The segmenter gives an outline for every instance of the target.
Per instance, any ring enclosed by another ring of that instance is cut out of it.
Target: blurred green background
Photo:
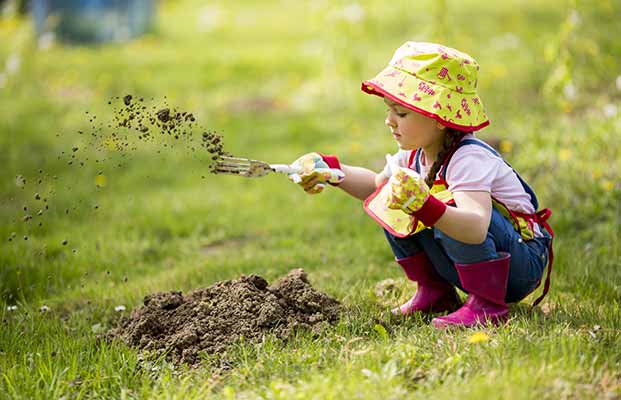
[[[130,42],[92,45],[64,44],[48,36],[36,37],[30,18],[5,1],[0,23],[0,155],[3,177],[0,181],[0,301],[2,316],[0,390],[10,396],[72,393],[72,373],[86,376],[88,368],[70,356],[49,365],[73,365],[54,379],[26,380],[29,349],[43,346],[48,350],[69,341],[65,327],[79,337],[83,352],[93,347],[92,326],[109,327],[116,305],[138,306],[143,296],[157,290],[190,290],[250,272],[272,279],[295,267],[304,267],[314,285],[353,307],[361,306],[358,322],[362,325],[380,309],[371,290],[380,279],[401,277],[379,227],[365,215],[359,202],[334,189],[311,197],[279,175],[254,180],[208,174],[208,154],[189,152],[182,146],[143,145],[126,157],[115,150],[95,150],[87,141],[92,115],[104,122],[114,118],[108,100],[131,94],[192,112],[202,127],[222,133],[227,152],[284,164],[311,150],[337,154],[344,163],[380,170],[386,153],[397,149],[383,122],[386,109],[380,99],[362,94],[359,83],[385,67],[395,49],[407,40],[436,41],[469,53],[481,64],[479,90],[492,122],[478,136],[499,146],[506,158],[537,191],[541,205],[553,209],[551,224],[557,234],[553,287],[544,305],[561,319],[525,327],[544,336],[569,322],[578,332],[584,325],[605,327],[608,341],[591,349],[600,358],[590,378],[619,364],[619,301],[621,297],[621,183],[621,41],[621,4],[614,0],[533,2],[518,0],[492,3],[477,0],[455,1],[219,1],[171,0],[159,2],[153,29]],[[93,395],[94,386],[113,398],[126,389],[148,396],[170,395],[175,387],[162,384],[150,393],[148,375],[140,382],[121,380],[83,386],[80,393]],[[269,379],[250,372],[231,387],[244,389],[252,383],[269,388]],[[553,350],[560,343],[552,341],[548,349],[559,364],[567,363],[584,372],[590,367]],[[92,157],[83,167],[66,163],[74,145]],[[43,208],[35,193],[49,193],[49,209],[26,222],[23,215]],[[124,163],[121,168],[91,163],[99,155]],[[309,378],[300,373],[283,372],[284,381]],[[224,396],[221,383],[201,389]],[[97,189],[96,175],[104,168],[105,186]],[[506,388],[524,384],[522,375],[508,382]],[[484,379],[479,393],[494,394]],[[447,388],[446,396],[459,392],[459,384]],[[120,361],[113,357],[108,366],[113,371]],[[403,299],[410,291],[403,280]],[[344,382],[341,394],[352,393]],[[534,354],[532,368],[541,365]],[[580,342],[569,349],[585,349]],[[582,380],[566,378],[577,386]],[[506,357],[521,357],[519,350]],[[517,342],[530,340],[517,334]]]

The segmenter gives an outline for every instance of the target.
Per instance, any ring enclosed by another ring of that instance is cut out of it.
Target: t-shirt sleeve
[[[391,156],[396,162],[400,167],[407,167],[407,163],[410,155],[410,151],[403,150],[399,150],[399,151]],[[389,179],[392,175],[392,171],[387,162],[384,168],[381,173]]]
[[[503,161],[479,146],[463,146],[455,152],[450,161],[446,174],[446,178],[450,192],[467,191],[483,191],[491,193],[493,183],[498,173],[499,167],[498,163]]]

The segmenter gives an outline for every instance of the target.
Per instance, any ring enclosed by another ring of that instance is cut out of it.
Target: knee
[[[410,237],[403,238],[399,238],[391,234],[386,230],[384,230],[385,235],[388,242],[396,258],[399,259],[411,256],[421,251],[421,250],[414,238]]]
[[[470,244],[459,241],[447,235],[438,229],[434,227],[434,239],[439,242],[451,260],[456,263],[463,264],[468,264],[485,261],[497,258],[496,247],[492,239],[488,236],[484,242],[480,244]]]

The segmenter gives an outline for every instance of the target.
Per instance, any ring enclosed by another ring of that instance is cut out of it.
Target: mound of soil
[[[165,292],[149,295],[144,298],[144,305],[137,308],[115,328],[108,333],[107,337],[120,339],[132,346],[159,354],[167,353],[168,358],[174,362],[199,363],[201,353],[214,354],[224,352],[228,346],[242,337],[246,340],[259,341],[265,333],[273,333],[277,337],[284,340],[297,328],[317,330],[322,323],[335,323],[338,319],[341,307],[338,301],[314,289],[309,282],[303,269],[294,269],[271,285],[262,277],[255,275],[242,276],[238,279],[218,282],[211,286],[193,291],[184,296],[181,292]]]

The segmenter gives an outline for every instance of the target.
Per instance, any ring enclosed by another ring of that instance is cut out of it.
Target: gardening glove
[[[293,162],[290,167],[296,172],[288,175],[290,179],[301,186],[307,193],[312,194],[320,193],[324,188],[326,183],[336,186],[344,180],[345,175],[341,168],[339,161],[336,156],[330,155],[325,155],[316,152],[312,152],[304,155]]]
[[[387,154],[387,161],[391,167],[393,173],[387,183],[390,187],[390,191],[386,199],[386,206],[391,209],[401,210],[406,213],[414,216],[426,226],[433,226],[446,210],[446,205],[429,193],[429,188],[422,177],[413,170],[395,165]]]

